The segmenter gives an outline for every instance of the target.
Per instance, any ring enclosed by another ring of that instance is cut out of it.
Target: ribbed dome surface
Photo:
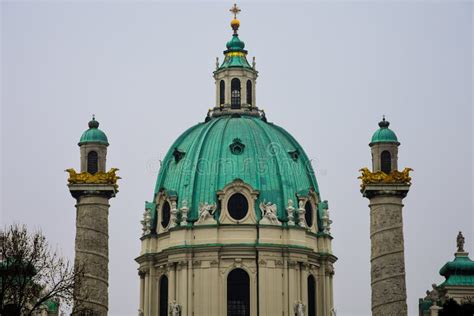
[[[260,192],[257,204],[261,201],[271,202],[277,205],[279,219],[286,220],[286,208],[288,199],[293,199],[296,208],[297,194],[306,195],[311,188],[319,195],[317,183],[308,158],[296,140],[283,129],[273,124],[262,121],[260,117],[250,116],[223,116],[211,118],[207,123],[200,123],[190,128],[178,138],[167,153],[159,173],[155,190],[156,195],[161,189],[178,195],[178,207],[182,206],[182,201],[186,200],[190,209],[189,220],[197,219],[199,203],[217,203],[217,192],[236,179],[240,179],[247,183]]]

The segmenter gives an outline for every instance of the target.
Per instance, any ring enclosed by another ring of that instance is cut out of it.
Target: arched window
[[[239,79],[235,78],[231,80],[231,108],[234,109],[240,109],[241,105],[241,84]]]
[[[316,316],[316,285],[315,278],[311,275],[309,275],[307,280],[308,300],[308,316]]]
[[[162,208],[162,219],[161,224],[163,228],[164,228],[168,227],[170,220],[170,209],[171,211],[170,203],[167,201],[165,201]]]
[[[219,105],[223,105],[225,102],[225,84],[224,80],[222,80],[220,81],[219,94]]]
[[[391,171],[391,155],[389,151],[383,151],[381,154],[381,169],[384,173],[389,174]]]
[[[250,316],[250,282],[248,274],[244,270],[240,269],[233,269],[229,274],[227,278],[227,316]]]
[[[251,80],[248,80],[246,84],[247,95],[246,96],[247,101],[246,103],[250,105],[252,105],[252,84]]]
[[[159,316],[168,316],[168,279],[166,275],[163,275],[160,280],[159,283]]]
[[[87,155],[87,172],[91,174],[95,174],[98,170],[98,155],[96,151],[90,151]]]
[[[239,220],[243,219],[247,215],[249,207],[249,205],[246,197],[240,193],[236,193],[232,195],[228,201],[227,206],[229,214],[234,220]]]
[[[313,208],[311,202],[308,200],[305,205],[305,217],[306,223],[308,227],[311,227],[313,223]]]

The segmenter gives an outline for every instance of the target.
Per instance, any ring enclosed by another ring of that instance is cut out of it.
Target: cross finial
[[[237,17],[237,13],[238,15],[241,11],[240,7],[239,9],[238,7],[235,2],[233,6],[229,11],[234,15],[234,19],[238,18]]]

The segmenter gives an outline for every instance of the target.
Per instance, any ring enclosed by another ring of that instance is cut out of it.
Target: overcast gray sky
[[[335,303],[339,316],[365,316],[370,314],[370,251],[368,202],[359,193],[358,169],[370,165],[369,140],[384,113],[400,139],[399,167],[413,167],[413,185],[405,201],[404,218],[409,315],[416,315],[418,299],[433,282],[442,282],[438,269],[454,256],[456,234],[460,229],[465,233],[467,249],[474,255],[473,204],[473,140],[472,81],[473,7],[471,2],[387,1],[320,2],[242,2],[240,37],[246,44],[250,56],[256,56],[260,75],[257,87],[257,105],[266,110],[268,119],[285,128],[301,143],[314,162],[322,198],[328,199],[333,220],[334,252],[338,257],[335,279]],[[120,167],[120,193],[110,204],[110,316],[136,315],[139,294],[136,258],[139,252],[140,223],[144,202],[152,198],[159,164],[172,142],[188,127],[204,119],[207,109],[214,105],[215,90],[212,75],[216,55],[220,57],[230,36],[230,1],[217,3],[128,1],[2,1],[1,6],[1,151],[1,224],[26,223],[31,228],[41,228],[51,243],[60,247],[66,256],[73,258],[75,227],[75,202],[68,192],[66,168],[79,168],[78,140],[94,112],[109,140],[108,167]]]

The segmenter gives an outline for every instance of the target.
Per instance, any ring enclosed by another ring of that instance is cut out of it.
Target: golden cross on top
[[[241,11],[241,9],[237,7],[236,3],[235,2],[233,6],[229,11],[234,14],[234,19],[238,18],[237,17],[237,13],[238,15]]]

